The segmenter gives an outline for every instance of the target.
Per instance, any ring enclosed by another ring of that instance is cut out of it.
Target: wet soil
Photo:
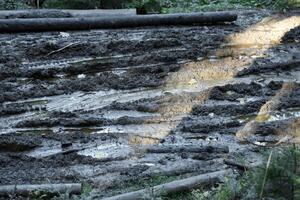
[[[300,64],[299,17],[294,14],[279,14],[266,11],[241,11],[237,23],[210,26],[176,27],[148,27],[135,29],[99,30],[63,33],[59,32],[4,34],[0,36],[0,185],[17,184],[87,182],[94,188],[95,199],[130,190],[133,183],[147,182],[151,177],[164,176],[175,177],[189,176],[229,168],[223,162],[224,158],[236,159],[243,157],[246,163],[260,163],[260,150],[287,137],[292,140],[300,136]],[[286,28],[281,25],[282,21],[286,23]],[[266,37],[261,37],[262,31]]]

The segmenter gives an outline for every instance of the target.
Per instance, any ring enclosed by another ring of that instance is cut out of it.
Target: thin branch
[[[75,42],[77,43],[72,43],[65,46],[57,50],[51,52],[46,55],[46,56],[50,56],[51,55],[62,51],[69,47],[74,46],[72,45],[76,45],[80,42]]]

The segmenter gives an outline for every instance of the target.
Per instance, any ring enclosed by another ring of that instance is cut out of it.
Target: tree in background
[[[0,0],[0,9],[6,10],[10,10],[22,8],[26,8],[28,7],[25,0]]]
[[[42,7],[45,1],[46,0],[27,0],[27,4],[33,7],[38,8]]]
[[[126,7],[126,5],[130,4],[131,3],[135,1],[131,0],[100,0],[100,8],[105,9],[118,9]]]

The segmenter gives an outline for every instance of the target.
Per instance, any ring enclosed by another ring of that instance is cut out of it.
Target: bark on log
[[[204,185],[213,184],[221,181],[224,177],[225,176],[231,172],[231,170],[224,170],[222,171],[214,172],[192,177],[185,179],[179,180],[164,184],[156,186],[154,186],[151,190],[154,194],[158,195],[163,194],[167,194],[181,192],[188,191],[194,189],[199,188],[200,185]],[[106,198],[103,199],[105,200],[132,200],[143,199],[143,198],[147,192],[150,192],[146,189],[142,189],[134,192],[127,193],[112,197]]]
[[[31,9],[33,10],[10,10],[0,11],[0,19],[15,19],[38,18],[65,18],[72,17],[71,13],[66,12],[61,10],[47,9],[43,10],[37,10]]]
[[[0,11],[0,19],[20,19],[41,18],[71,18],[96,17],[117,16],[132,15],[136,15],[136,9],[126,9],[104,10],[99,9],[83,10],[68,10],[48,9],[44,9],[36,10],[33,9],[29,10],[14,10]]]
[[[73,183],[71,184],[52,184],[32,185],[8,185],[0,186],[0,196],[7,196],[11,194],[22,195],[20,196],[25,196],[34,191],[39,191],[47,193],[56,194],[70,193],[71,194],[79,194],[81,193],[82,185],[78,183]]]
[[[92,10],[61,10],[63,11],[71,14],[71,16],[75,18],[92,17],[99,17],[116,16],[123,16],[125,15],[130,16],[134,16],[137,14],[136,9],[108,9],[96,9]]]
[[[236,162],[231,160],[225,159],[224,162],[224,164],[229,165],[235,167],[240,170],[242,171],[246,171],[250,169],[249,166],[244,165],[237,163]]]
[[[229,151],[229,147],[227,146],[222,145],[214,146],[209,145],[205,146],[192,146],[194,145],[187,146],[169,145],[155,145],[157,146],[152,146],[148,148],[147,147],[147,152],[150,153],[178,153],[182,152],[197,153],[207,152],[208,153],[228,153]]]
[[[20,32],[53,31],[80,30],[101,29],[130,27],[151,26],[174,25],[214,24],[218,23],[231,22],[237,20],[237,15],[229,12],[210,12],[206,13],[179,14],[157,15],[133,16],[124,16],[88,18],[53,18],[31,19],[5,19],[0,20],[0,32]]]

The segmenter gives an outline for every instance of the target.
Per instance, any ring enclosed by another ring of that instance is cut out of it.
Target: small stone
[[[197,80],[195,79],[191,79],[188,83],[189,85],[193,85],[197,84]]]
[[[60,36],[64,38],[67,38],[71,35],[68,33],[64,32],[60,32]]]
[[[86,77],[86,75],[84,74],[79,74],[77,77],[77,78],[82,79]]]

